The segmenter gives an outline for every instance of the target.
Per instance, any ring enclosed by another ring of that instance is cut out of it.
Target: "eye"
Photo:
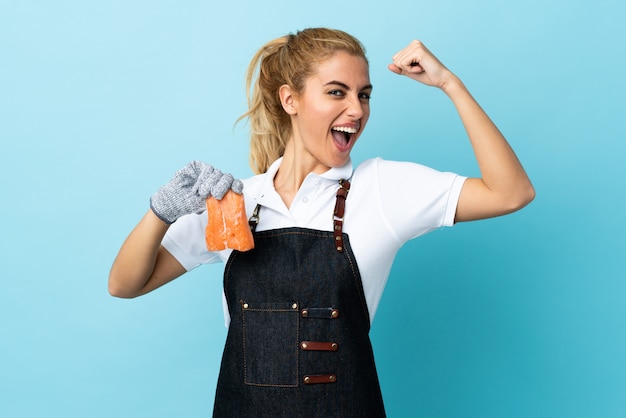
[[[343,97],[345,95],[343,91],[341,90],[335,89],[337,90],[332,90],[328,92],[328,94],[334,96],[339,97]]]
[[[359,98],[362,100],[364,100],[369,101],[371,98],[371,93],[369,92],[362,92],[359,94]]]

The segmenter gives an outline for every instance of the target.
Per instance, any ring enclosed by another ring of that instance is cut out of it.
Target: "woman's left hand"
[[[388,65],[389,70],[397,74],[406,76],[426,85],[443,88],[450,79],[455,77],[426,47],[420,40],[414,40],[406,47],[394,55],[392,59],[392,63]]]

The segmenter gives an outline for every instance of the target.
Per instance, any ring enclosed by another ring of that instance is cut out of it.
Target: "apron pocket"
[[[258,303],[241,301],[244,366],[244,384],[260,386],[293,387],[298,387],[299,315],[299,306],[296,302],[274,303]]]

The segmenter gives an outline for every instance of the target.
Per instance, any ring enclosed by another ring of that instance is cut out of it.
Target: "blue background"
[[[18,1],[3,1],[0,10],[0,139],[2,240],[0,250],[0,417],[209,417],[225,333],[221,304],[221,266],[205,266],[146,296],[131,301],[112,298],[107,293],[107,272],[124,238],[148,208],[148,197],[189,159],[202,159],[244,178],[251,173],[247,163],[247,125],[232,125],[245,108],[243,76],[248,61],[263,42],[310,25],[341,28],[359,37],[368,49],[374,90],[371,121],[352,156],[357,162],[373,156],[412,161],[468,175],[478,175],[471,149],[451,103],[442,93],[397,76],[385,69],[392,55],[415,38],[421,39],[450,69],[459,75],[511,142],[536,186],[538,197],[527,209],[509,216],[440,230],[409,243],[398,256],[371,332],[388,412],[390,417],[626,417],[626,295],[624,162],[625,158],[624,3],[617,1],[523,1],[321,1],[303,3],[278,1]]]

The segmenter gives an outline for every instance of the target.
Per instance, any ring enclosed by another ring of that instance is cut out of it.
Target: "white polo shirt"
[[[466,178],[453,173],[438,171],[416,163],[388,161],[377,158],[364,161],[354,171],[351,161],[342,167],[330,169],[322,175],[311,174],[307,176],[288,209],[274,188],[273,181],[283,158],[272,164],[266,173],[243,180],[246,211],[249,217],[257,203],[262,205],[257,231],[290,227],[300,227],[328,231],[333,231],[333,212],[339,179],[349,179],[351,186],[346,202],[343,231],[348,234],[351,246],[360,271],[371,322],[374,317],[395,257],[398,251],[405,242],[443,226],[452,226],[461,189]],[[228,261],[231,250],[208,252],[204,239],[208,216],[204,213],[184,216],[171,225],[161,243],[188,271],[202,264]],[[227,306],[224,302],[224,312],[227,325],[231,322]]]

